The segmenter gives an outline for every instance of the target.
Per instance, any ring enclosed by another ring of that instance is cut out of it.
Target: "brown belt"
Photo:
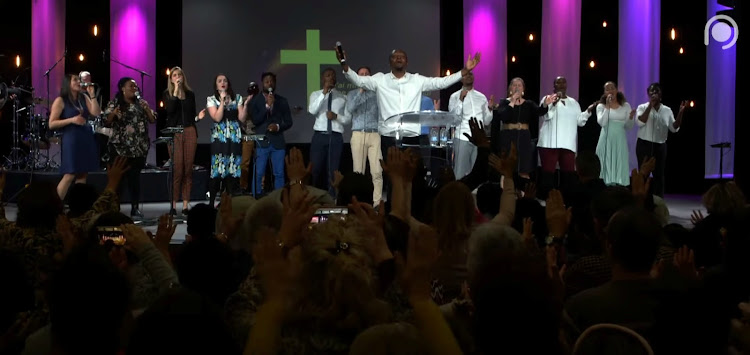
[[[525,123],[514,123],[512,124],[503,124],[502,127],[503,130],[529,130],[529,125]]]

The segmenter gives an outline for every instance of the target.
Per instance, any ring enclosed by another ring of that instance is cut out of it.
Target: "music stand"
[[[266,140],[266,136],[261,134],[253,134],[251,135],[246,135],[242,137],[243,141],[252,141],[255,145],[253,151],[253,169],[251,191],[252,189],[252,195],[254,199],[257,199],[257,189],[259,188],[256,183],[257,169],[257,154],[260,143],[261,142]],[[262,190],[262,182],[260,187]]]
[[[720,168],[719,181],[723,183],[723,163],[724,149],[727,148],[727,149],[731,148],[731,143],[729,142],[722,142],[714,144],[713,144],[709,147],[714,148],[719,148],[720,150]]]
[[[400,147],[413,145],[404,145],[402,142],[403,138],[423,136],[422,131],[422,127],[426,127],[437,128],[439,133],[440,128],[444,128],[449,132],[454,132],[456,127],[461,124],[461,117],[450,112],[434,110],[423,110],[403,113],[391,116],[385,120],[381,125],[381,130],[384,136],[396,138],[396,145]],[[429,152],[428,155],[428,162],[432,155],[432,148],[445,149],[446,162],[453,169],[453,149],[452,134],[448,133],[448,139],[442,143],[438,135],[438,144],[433,145],[428,138],[426,145],[425,140],[421,139],[418,147]]]
[[[174,134],[180,133],[184,132],[184,126],[177,126],[175,127],[168,127],[161,130],[160,133],[167,135],[173,135],[171,136],[165,136],[157,138],[153,143],[167,143],[170,150],[172,156],[174,160],[170,166],[170,174],[171,178],[169,182],[170,203],[169,210],[171,215],[172,206],[176,204],[176,201],[174,197],[174,181],[175,177],[174,168],[176,159],[175,155],[174,138]],[[184,219],[177,217],[175,212],[175,215],[172,220],[174,221],[184,222]],[[192,171],[192,166],[190,168]]]

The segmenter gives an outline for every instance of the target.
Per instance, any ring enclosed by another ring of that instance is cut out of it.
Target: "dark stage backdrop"
[[[369,66],[373,72],[388,71],[388,58],[392,49],[401,48],[407,52],[409,60],[409,71],[431,76],[440,76],[440,0],[327,1],[321,2],[306,1],[302,2],[275,1],[183,0],[182,59],[188,82],[195,92],[199,110],[205,106],[206,96],[213,93],[213,82],[217,73],[225,73],[229,78],[235,92],[245,95],[249,81],[260,83],[261,72],[270,71],[277,73],[277,92],[289,100],[290,106],[302,108],[301,112],[293,114],[294,127],[285,133],[288,143],[309,143],[312,136],[313,118],[306,110],[311,91],[320,89],[320,73],[326,66],[338,67],[333,49],[336,41],[341,41],[353,67]],[[209,143],[211,121],[208,117],[199,124],[199,143]],[[346,92],[351,88],[339,70],[338,87]],[[350,133],[348,128],[344,140],[349,141]]]

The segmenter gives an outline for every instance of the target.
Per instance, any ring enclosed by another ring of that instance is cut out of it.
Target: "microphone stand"
[[[46,80],[47,108],[48,116],[51,111],[50,94],[50,78],[49,74],[62,60],[66,58],[67,53],[67,49],[66,49],[61,57],[44,73],[44,76]]]
[[[141,96],[145,96],[143,95],[145,91],[143,90],[144,86],[144,76],[153,77],[144,71],[133,67],[123,63],[115,59],[110,56],[109,60],[118,64],[128,69],[134,70],[135,71],[139,73],[140,75],[141,82],[139,87],[141,94]]]

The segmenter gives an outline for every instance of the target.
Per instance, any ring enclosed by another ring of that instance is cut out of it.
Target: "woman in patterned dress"
[[[146,158],[150,147],[150,139],[148,133],[148,125],[156,121],[155,113],[149,106],[147,102],[139,97],[139,90],[134,79],[125,76],[118,81],[118,91],[113,100],[109,102],[105,111],[106,125],[111,126],[113,131],[109,143],[109,154],[111,163],[119,156],[126,157],[129,168],[124,177],[127,182],[131,200],[131,217],[143,218],[143,213],[139,210],[140,190],[140,173],[146,162]]]
[[[209,190],[210,194],[210,205],[214,206],[216,196],[225,190],[232,194],[237,192],[239,185],[239,179],[241,175],[242,143],[241,123],[245,122],[246,114],[245,105],[242,96],[233,92],[231,83],[226,75],[220,74],[215,77],[214,88],[214,95],[207,97],[207,108],[210,116],[214,122],[211,135],[211,165]]]

